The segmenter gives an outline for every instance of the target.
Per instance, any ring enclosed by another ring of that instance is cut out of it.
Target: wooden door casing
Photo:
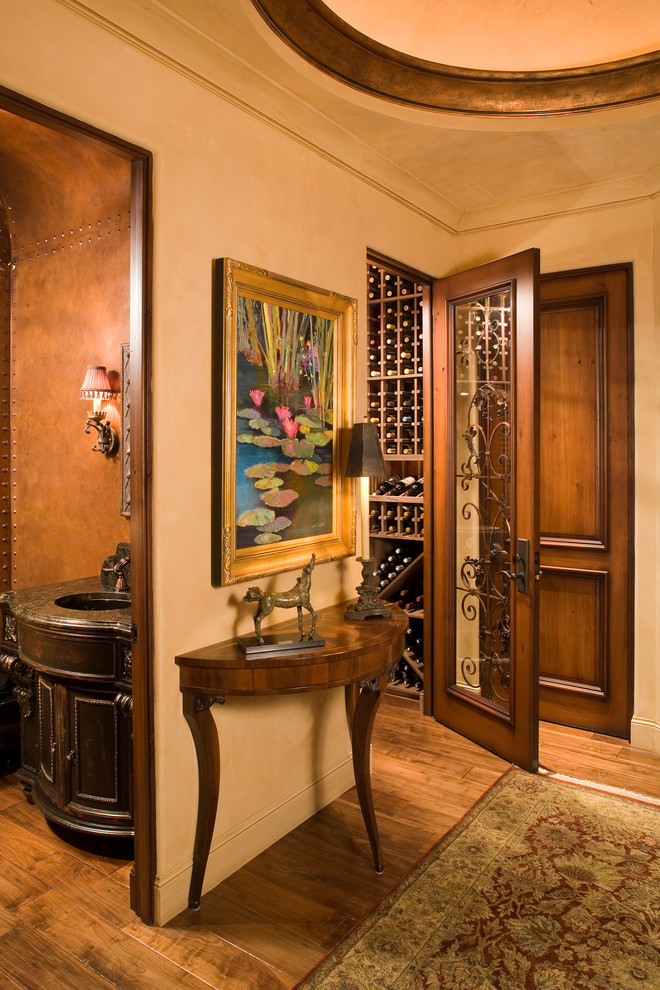
[[[622,265],[542,276],[541,282],[540,393],[540,534],[542,579],[539,590],[539,626],[540,715],[542,719],[628,738],[632,711],[633,635],[632,558],[633,493],[631,265]]]

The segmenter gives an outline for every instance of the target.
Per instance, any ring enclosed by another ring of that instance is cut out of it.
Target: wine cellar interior
[[[424,473],[424,371],[425,335],[428,342],[430,281],[417,273],[411,273],[373,255],[367,259],[368,330],[368,417],[378,428],[387,475],[372,485],[369,503],[370,554],[375,560],[376,579],[380,587],[379,597],[401,607],[409,617],[406,649],[392,676],[388,691],[423,702],[425,679],[424,614],[424,526],[425,504]]]

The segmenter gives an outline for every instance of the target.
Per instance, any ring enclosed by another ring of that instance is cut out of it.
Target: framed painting
[[[300,283],[230,259],[214,262],[214,324],[212,382],[213,409],[212,438],[212,582],[227,585],[299,567],[315,552],[317,563],[355,554],[356,520],[353,483],[344,474],[353,410],[354,369],[357,334],[355,299]]]

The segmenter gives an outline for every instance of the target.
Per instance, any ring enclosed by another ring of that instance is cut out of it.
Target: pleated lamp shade
[[[90,400],[97,399],[110,399],[113,394],[108,377],[105,366],[88,366],[84,380],[80,390],[80,394],[81,398]]]

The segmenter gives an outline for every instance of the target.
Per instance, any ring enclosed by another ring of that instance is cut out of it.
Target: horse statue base
[[[311,640],[307,639],[300,641],[292,640],[290,635],[280,634],[266,634],[262,636],[263,642],[259,642],[256,636],[238,638],[237,643],[240,649],[245,653],[247,657],[256,655],[296,653],[319,647],[325,646],[325,640],[321,638]]]

